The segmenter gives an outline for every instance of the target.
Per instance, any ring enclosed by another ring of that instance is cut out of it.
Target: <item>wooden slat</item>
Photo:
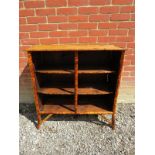
[[[34,46],[26,50],[27,51],[35,52],[36,51],[42,51],[40,52],[48,51],[52,52],[53,51],[71,51],[75,52],[75,50],[82,51],[102,51],[103,53],[103,50],[112,51],[110,50],[115,51],[121,52],[119,51],[123,50],[122,48],[112,45],[108,45],[96,44],[92,45],[94,44],[89,45],[87,44],[78,44],[74,45],[70,44],[72,45],[42,45]]]
[[[38,91],[38,93],[46,94],[61,95],[73,95],[75,90],[73,89],[75,88],[40,88]],[[78,94],[81,95],[100,95],[111,94],[112,92],[101,89],[93,88],[94,87],[91,87],[87,88],[78,88]]]

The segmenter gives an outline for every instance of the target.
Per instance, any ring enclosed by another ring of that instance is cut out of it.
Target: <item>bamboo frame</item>
[[[39,47],[35,48],[31,48],[34,50],[28,50],[28,62],[30,70],[31,75],[32,83],[33,88],[35,105],[37,114],[37,118],[38,122],[37,127],[39,129],[41,124],[49,119],[54,113],[55,112],[51,113],[49,112],[47,116],[43,120],[41,117],[42,114],[47,114],[46,112],[42,111],[42,104],[40,100],[38,95],[38,91],[37,91],[39,87],[36,76],[35,71],[35,67],[32,60],[32,52],[40,51],[42,50],[38,50],[39,48]],[[113,109],[112,111],[108,111],[102,112],[104,113],[93,111],[95,112],[87,112],[87,114],[97,114],[101,115],[103,119],[111,125],[113,130],[115,127],[115,120],[117,100],[119,87],[120,85],[121,75],[125,50],[115,47],[114,51],[117,52],[121,52],[121,56],[120,58],[118,74],[114,96],[113,105]],[[73,51],[74,53],[74,103],[75,111],[70,114],[85,114],[80,112],[80,110],[78,111],[78,71],[78,51],[76,48],[76,46],[73,46],[77,50]],[[94,49],[90,51],[97,50],[106,50],[105,47],[106,46],[95,46],[91,45],[92,49]],[[106,118],[105,115],[107,114],[111,114],[112,116],[112,117],[111,121]],[[88,50],[90,50],[90,46],[82,46],[81,50],[82,49],[84,49],[84,52],[88,47]],[[111,51],[113,47],[114,46],[108,46],[107,49]],[[51,51],[52,53],[52,48],[50,49],[49,45],[47,51]],[[65,46],[66,50],[70,51],[68,46]],[[79,49],[80,52],[80,46],[77,46]],[[52,47],[55,49],[56,47],[57,46]],[[43,50],[46,51],[46,50],[47,49]],[[63,113],[64,115],[65,113],[65,112]],[[60,114],[62,114],[61,113],[57,113]],[[61,46],[60,49],[62,48]],[[50,75],[50,70],[49,73]],[[72,50],[74,50],[73,48]],[[68,112],[67,114],[69,114]],[[43,47],[41,48],[42,49]],[[106,75],[106,72],[105,73]]]

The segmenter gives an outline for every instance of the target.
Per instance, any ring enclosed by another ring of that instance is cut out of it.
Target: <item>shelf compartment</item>
[[[88,70],[84,69],[82,70],[78,70],[78,74],[108,74],[116,72],[112,70],[98,69],[92,69],[94,70],[90,69],[89,70],[87,69]],[[41,70],[36,70],[37,73],[48,74],[73,74],[74,72],[74,70],[56,70],[52,69],[54,70],[43,69]]]
[[[40,88],[39,90],[38,88],[38,93],[44,94],[48,94],[51,95],[49,94],[58,95],[73,95],[74,93],[74,88]],[[93,87],[90,87],[86,88],[78,88],[78,94],[81,95],[98,95],[113,94],[111,93],[113,92],[102,89],[98,89]]]
[[[53,102],[49,102],[49,104],[47,101],[46,105],[43,105],[43,107],[40,112],[42,114],[74,114],[75,112],[74,108],[74,104],[67,104],[67,103],[63,105],[55,104]],[[54,104],[51,104],[52,103]]]
[[[63,74],[41,74],[37,73],[37,77],[39,86],[39,88],[63,88],[67,87],[65,88],[74,88],[74,77],[72,73],[72,75],[68,74],[64,76]]]
[[[32,53],[32,58],[35,68],[35,70],[53,69],[74,69],[74,52],[65,52],[65,53],[62,51],[56,52],[52,51],[54,52],[49,52],[45,51],[47,52],[38,52]]]
[[[40,111],[41,114],[111,114],[113,113],[112,108],[112,101],[107,95],[106,97],[100,96],[96,96],[95,98],[92,96],[79,96],[79,98],[77,112],[75,112],[74,101],[73,96],[59,96],[59,98],[56,94],[56,96],[44,95],[43,99],[42,100],[43,105],[41,110]]]
[[[106,95],[102,96],[104,95],[95,96],[91,95],[93,96],[79,96],[78,107],[78,113],[81,114],[100,114],[105,113],[110,114],[114,113],[112,112],[113,106],[113,95]]]
[[[91,75],[89,74],[85,75],[81,74],[83,75],[79,75],[78,80],[78,87],[81,88],[88,88],[86,87],[90,88],[89,87],[95,88],[102,91],[103,90],[107,91],[114,92],[115,88],[115,78],[116,74],[95,74]]]
[[[112,110],[103,105],[102,107],[96,104],[93,104],[89,103],[85,105],[78,105],[78,108],[77,113],[75,113],[74,109],[74,105],[72,104],[66,104],[62,105],[56,104],[50,104],[53,102],[48,102],[50,103],[46,103],[46,106],[45,104],[40,112],[41,114],[111,114],[113,113]]]
[[[95,51],[95,50],[91,52],[87,51],[83,52],[79,51],[78,58],[79,56],[79,63],[78,61],[79,66],[79,70],[86,69],[84,68],[91,69],[103,69],[107,68],[111,70],[115,70],[117,73],[119,66],[119,62],[121,54],[117,52],[109,51],[99,52],[101,51]]]
[[[75,113],[74,102],[74,98],[73,94],[72,96],[63,96],[51,95],[53,96],[49,95],[40,95],[42,101],[42,105],[43,103],[41,110],[40,108],[40,113],[43,114],[51,114],[49,113],[54,114],[73,114]]]
[[[78,103],[78,107],[77,114],[106,114],[104,113],[108,114],[112,114],[113,113],[111,109],[103,105],[104,106],[101,106],[97,104],[90,104],[92,103],[87,101],[87,103],[82,105],[79,105]]]

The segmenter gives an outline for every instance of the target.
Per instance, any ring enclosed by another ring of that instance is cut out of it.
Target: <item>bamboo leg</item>
[[[113,114],[112,117],[112,128],[114,131],[115,127],[115,114]]]
[[[105,117],[105,115],[101,115],[102,119],[106,121],[112,128],[114,131],[115,127],[115,114],[112,114],[112,119],[110,120]]]
[[[37,114],[37,118],[38,122],[37,126],[38,130],[40,128],[41,120],[41,116],[39,112],[40,106],[41,106],[39,100],[39,98],[37,92],[37,87],[38,85],[35,73],[35,68],[32,60],[32,56],[30,52],[28,54],[28,59],[30,71],[32,80],[32,84],[34,93],[34,99],[35,103],[34,101],[35,105]]]
[[[37,114],[38,124],[37,125],[37,129],[39,129],[41,124],[41,115],[39,114]]]
[[[118,95],[118,91],[120,86],[121,75],[123,63],[124,55],[125,51],[122,51],[121,57],[120,60],[119,69],[118,74],[118,78],[116,86],[116,90],[114,96],[113,112],[112,117],[112,128],[114,131],[115,127],[115,120],[116,108],[116,104]]]

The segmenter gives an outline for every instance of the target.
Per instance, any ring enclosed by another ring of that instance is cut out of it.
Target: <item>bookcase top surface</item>
[[[37,51],[74,51],[72,52],[77,51],[89,51],[87,50],[92,51],[96,50],[100,51],[102,50],[111,51],[116,51],[120,52],[125,50],[124,49],[113,45],[109,45],[95,44],[73,44],[69,45],[65,44],[67,45],[39,45],[33,46],[25,51],[29,52],[28,51],[34,52]]]

